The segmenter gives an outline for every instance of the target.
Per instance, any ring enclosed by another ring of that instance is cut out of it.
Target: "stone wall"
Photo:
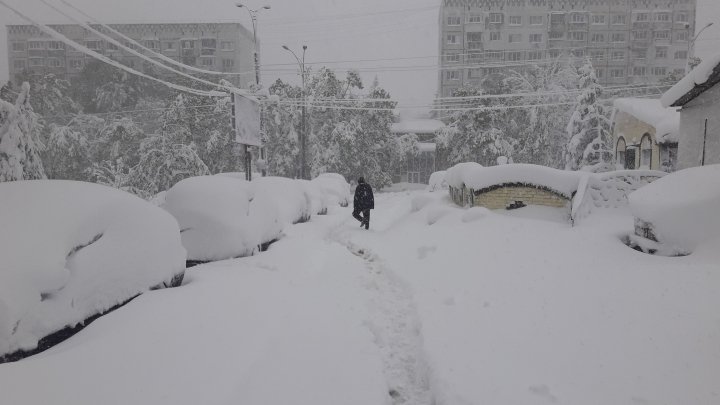
[[[488,191],[474,192],[473,205],[478,206],[485,207],[489,209],[504,209],[510,204],[516,201],[521,201],[527,205],[537,205],[561,208],[568,206],[569,200],[560,195],[547,190],[525,186],[504,186]]]

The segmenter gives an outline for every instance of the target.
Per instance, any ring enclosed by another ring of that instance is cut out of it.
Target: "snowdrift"
[[[0,362],[7,354],[36,351],[40,340],[56,332],[73,327],[109,310],[152,288],[179,285],[184,274],[186,253],[182,246],[177,222],[164,211],[129,193],[90,183],[40,180],[0,183],[0,312]]]
[[[630,209],[636,218],[649,224],[658,242],[668,248],[685,252],[692,252],[702,243],[720,238],[720,216],[717,211],[720,206],[720,164],[682,170],[666,176],[635,192],[630,197]]]
[[[448,172],[444,171],[439,171],[432,173],[429,179],[429,184],[426,191],[435,192],[433,191],[448,190],[448,183],[446,177]]]
[[[342,175],[334,173],[323,173],[312,180],[312,183],[318,185],[327,198],[329,204],[337,204],[343,207],[348,206],[352,198],[351,186]]]

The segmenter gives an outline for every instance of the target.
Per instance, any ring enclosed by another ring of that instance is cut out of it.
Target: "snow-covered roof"
[[[430,119],[415,119],[411,120],[405,120],[397,123],[393,123],[391,127],[391,133],[404,134],[408,133],[423,134],[434,133],[441,128],[446,127],[444,123],[438,120]]]
[[[434,143],[424,142],[420,142],[419,141],[418,146],[420,152],[435,152],[436,150],[436,144]]]
[[[705,60],[665,93],[661,99],[663,107],[682,107],[702,93],[716,84],[720,81],[720,53]]]
[[[678,141],[680,126],[680,114],[677,108],[673,107],[665,108],[659,99],[621,98],[614,101],[614,107],[619,111],[625,112],[646,123],[652,126],[656,129],[656,141],[659,143]]]
[[[462,163],[448,170],[446,176],[448,184],[459,189],[463,185],[474,190],[481,190],[503,185],[516,184],[530,185],[551,190],[569,198],[577,189],[583,173],[570,171],[565,171],[537,165],[525,164],[512,164],[489,167],[484,167],[475,163]]]

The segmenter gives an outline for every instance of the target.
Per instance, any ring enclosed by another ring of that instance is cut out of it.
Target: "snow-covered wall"
[[[681,136],[678,147],[678,168],[683,169],[702,165],[703,148],[705,154],[704,165],[720,163],[720,83],[716,85],[685,105],[681,111],[681,121],[680,126]],[[706,121],[707,119],[707,133],[705,136]]]

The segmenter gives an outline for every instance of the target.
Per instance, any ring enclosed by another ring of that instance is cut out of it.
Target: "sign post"
[[[250,150],[250,146],[262,147],[260,128],[260,118],[261,112],[258,100],[240,94],[234,93],[232,95],[233,111],[232,115],[233,119],[233,128],[235,131],[235,139],[236,143],[243,145],[245,158],[244,159],[246,178],[248,181],[252,181],[252,155]]]

